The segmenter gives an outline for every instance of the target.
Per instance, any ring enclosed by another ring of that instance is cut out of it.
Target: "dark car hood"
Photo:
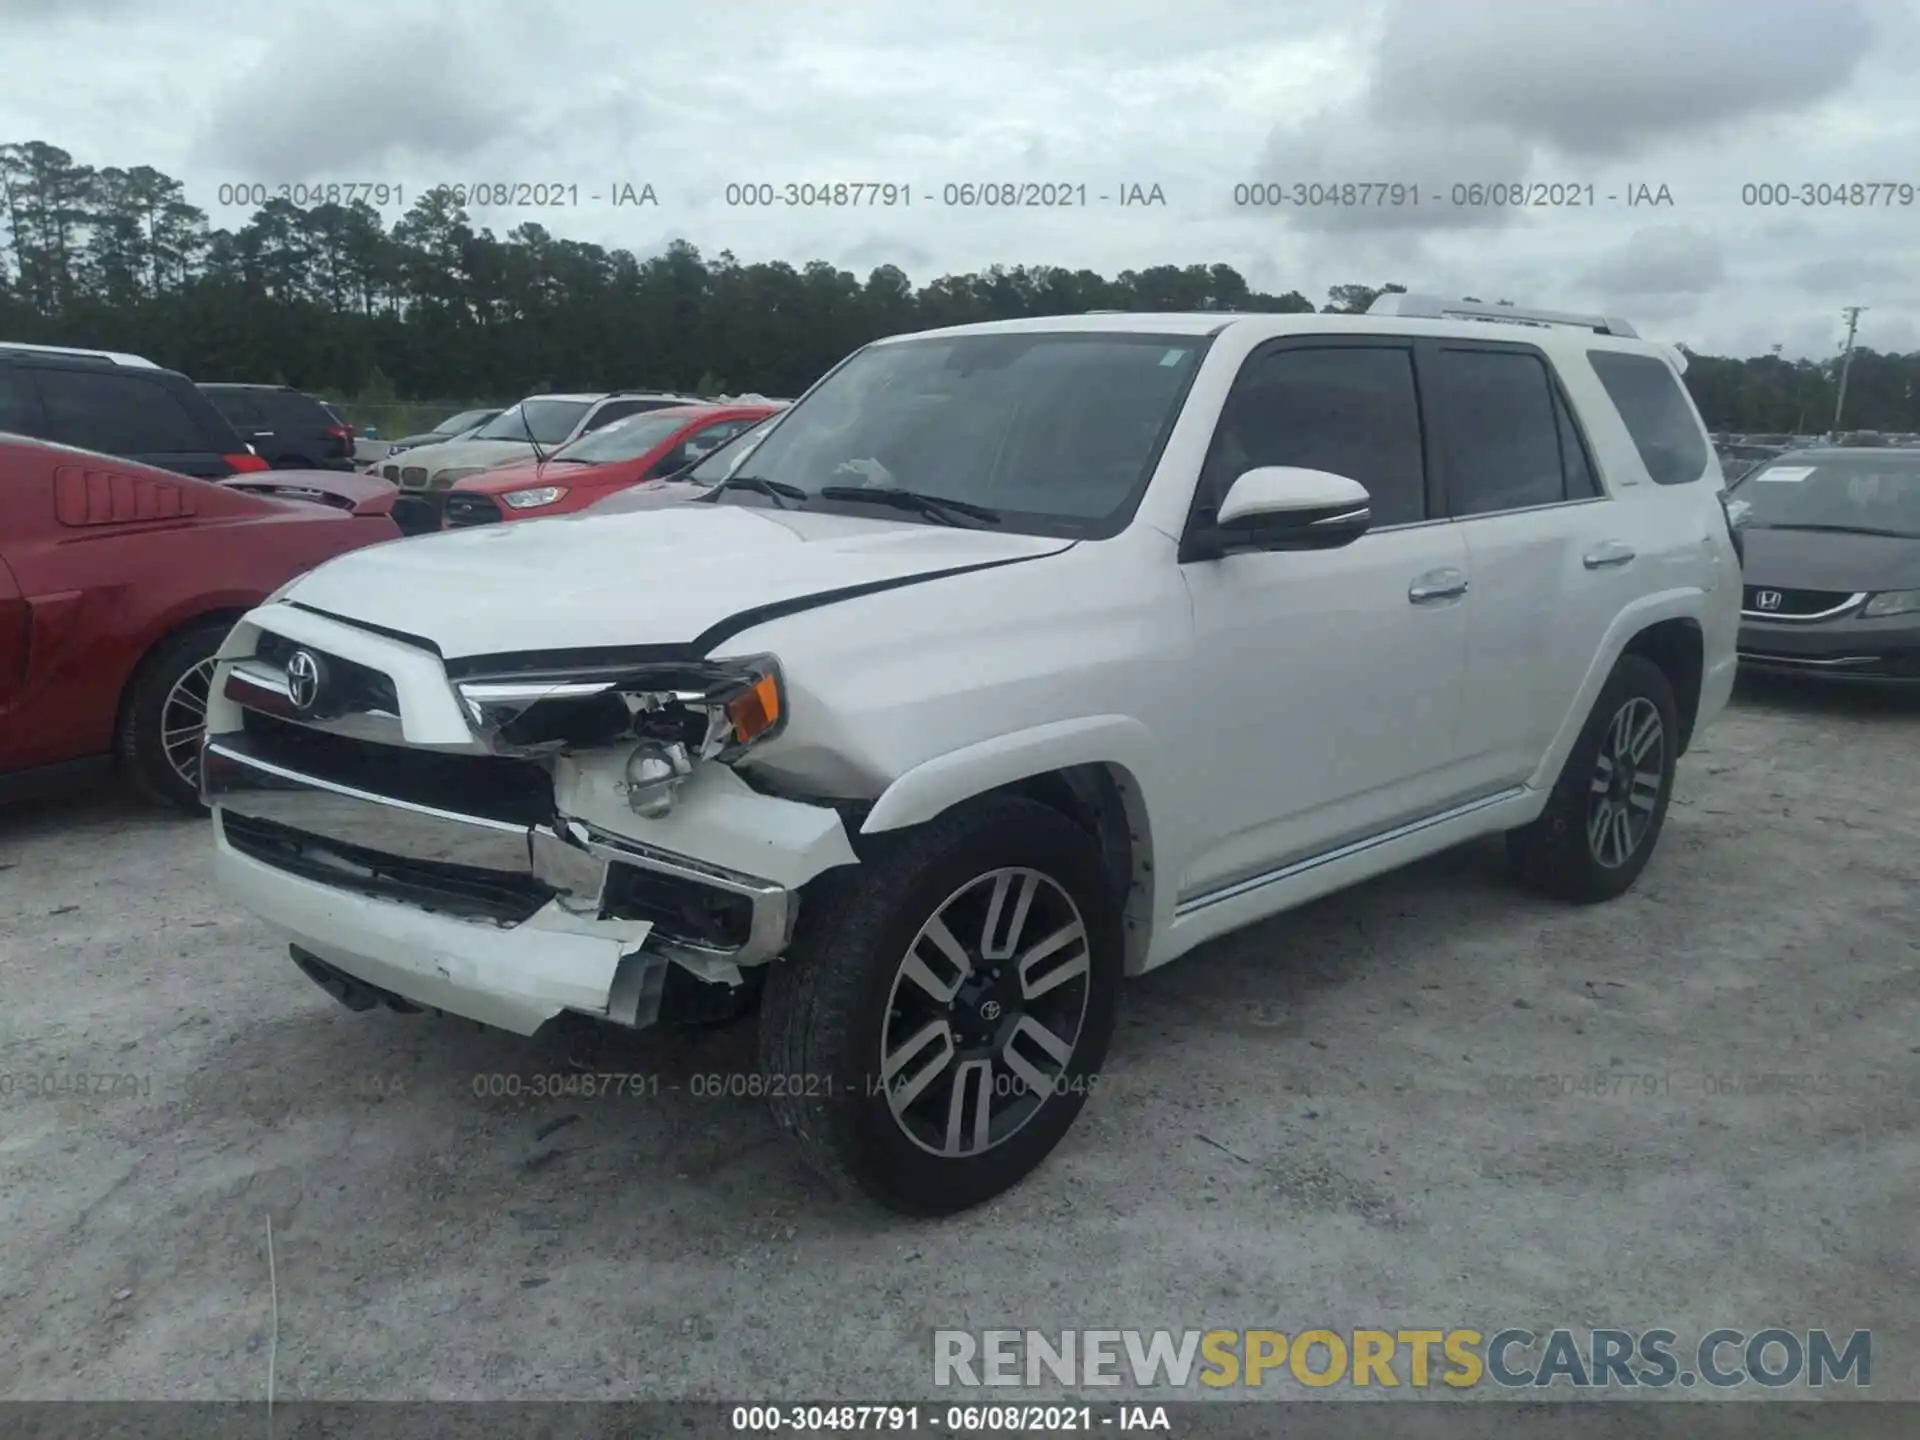
[[[1743,569],[1745,583],[1783,589],[1799,589],[1847,593],[1920,588],[1920,539],[1830,531],[1813,531],[1746,527],[1743,532],[1746,557]]]

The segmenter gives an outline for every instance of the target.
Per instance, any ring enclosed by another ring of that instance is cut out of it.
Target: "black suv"
[[[277,469],[353,469],[354,442],[351,427],[323,401],[289,386],[224,383],[202,383],[199,387],[270,466]]]
[[[113,455],[200,478],[213,479],[268,468],[216,407],[182,374],[160,368],[142,357],[114,352],[0,342],[0,430]]]

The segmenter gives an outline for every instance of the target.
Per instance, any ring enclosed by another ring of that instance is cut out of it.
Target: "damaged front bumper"
[[[448,1012],[525,1035],[565,1010],[636,1028],[676,1018],[674,995],[702,992],[696,1006],[739,991],[747,971],[780,956],[792,936],[800,884],[821,869],[855,860],[838,816],[831,809],[756,794],[725,766],[702,766],[669,820],[645,823],[653,845],[609,828],[620,819],[593,772],[562,763],[545,820],[427,773],[439,761],[426,752],[398,750],[422,770],[409,795],[388,776],[376,786],[340,763],[318,763],[274,733],[242,728],[210,735],[203,750],[202,790],[215,816],[217,877],[234,899],[289,937],[303,970],[352,1005],[328,977],[359,983],[360,993]],[[772,874],[751,873],[703,856],[747,856]]]

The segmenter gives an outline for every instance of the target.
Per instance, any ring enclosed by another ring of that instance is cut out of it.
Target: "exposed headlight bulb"
[[[645,818],[662,818],[672,810],[679,785],[691,772],[691,761],[685,744],[677,742],[669,744],[651,740],[641,742],[630,754],[625,765],[625,793],[631,809]]]

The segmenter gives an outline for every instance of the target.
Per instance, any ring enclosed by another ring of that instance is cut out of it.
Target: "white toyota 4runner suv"
[[[884,339],[851,355],[770,426],[704,463],[719,484],[680,504],[456,532],[360,550],[319,567],[246,616],[223,647],[201,767],[224,888],[289,938],[299,968],[351,1007],[446,1011],[527,1035],[563,1011],[633,1027],[726,1017],[758,1004],[761,1065],[778,1121],[822,1169],[909,1213],[949,1213],[1003,1192],[1056,1146],[1086,1099],[1109,1043],[1121,983],[1223,933],[1473,837],[1503,831],[1522,881],[1572,902],[1604,901],[1631,886],[1657,844],[1679,757],[1731,692],[1742,586],[1716,459],[1671,351],[1613,320],[1393,295],[1365,314],[1106,314],[993,323]]]

